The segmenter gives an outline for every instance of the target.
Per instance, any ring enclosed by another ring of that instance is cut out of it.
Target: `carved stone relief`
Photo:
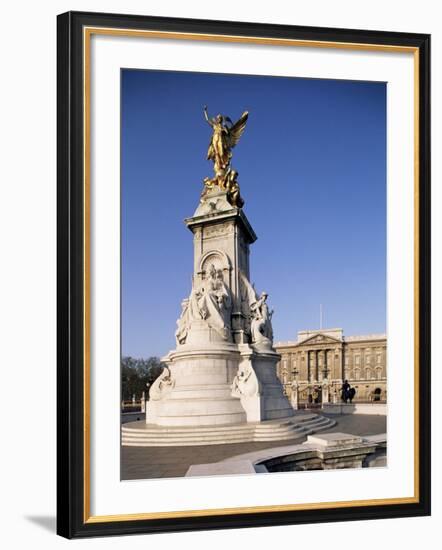
[[[150,387],[149,392],[149,396],[150,400],[155,401],[163,399],[173,388],[175,384],[175,382],[168,367],[164,367],[163,371],[160,375]]]

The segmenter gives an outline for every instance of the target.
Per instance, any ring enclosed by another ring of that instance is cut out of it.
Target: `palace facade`
[[[344,380],[348,380],[351,386],[355,388],[356,392],[353,403],[387,402],[386,367],[387,339],[385,334],[376,334],[360,336],[344,336],[342,329],[301,330],[296,341],[276,342],[273,346],[282,357],[277,366],[277,374],[283,385],[285,394],[301,408],[306,406],[340,402],[340,391]]]

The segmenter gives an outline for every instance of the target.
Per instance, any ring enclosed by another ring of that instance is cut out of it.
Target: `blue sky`
[[[212,163],[205,160],[211,130],[203,119],[203,106],[207,103],[211,117],[220,112],[235,121],[245,109],[250,112],[248,124],[240,142],[234,150],[232,165],[238,171],[245,212],[259,239],[251,246],[251,279],[258,291],[267,290],[273,313],[275,340],[295,339],[298,330],[319,328],[319,303],[323,305],[323,327],[342,327],[347,335],[385,332],[386,316],[386,87],[385,83],[158,71],[144,71],[125,69],[122,73],[122,354],[136,357],[161,356],[174,347],[174,335],[181,302],[190,292],[193,263],[192,235],[182,221],[192,215],[198,203],[204,177],[212,175]]]

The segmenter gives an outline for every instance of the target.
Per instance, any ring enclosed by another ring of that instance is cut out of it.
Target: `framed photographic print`
[[[429,35],[72,12],[58,16],[58,533],[67,538],[428,515],[430,511],[430,39]]]

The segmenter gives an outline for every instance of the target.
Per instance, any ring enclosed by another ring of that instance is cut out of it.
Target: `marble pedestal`
[[[231,205],[225,191],[216,187],[206,190],[193,216],[184,221],[193,234],[194,252],[194,268],[191,293],[183,303],[176,335],[177,347],[162,360],[168,366],[151,387],[146,415],[146,423],[164,427],[200,427],[244,424],[291,417],[294,413],[288,399],[284,396],[282,386],[276,375],[276,365],[280,358],[272,346],[271,314],[265,302],[267,295],[258,297],[250,281],[249,247],[257,238],[242,209]],[[262,334],[258,331],[261,325],[265,327]]]
[[[285,418],[293,416],[294,412],[287,398],[283,392],[282,386],[276,374],[276,365],[281,358],[272,348],[260,349],[255,346],[246,344],[239,346],[242,359],[238,369],[238,373],[234,380],[232,390],[233,394],[239,397],[242,406],[246,412],[248,422],[260,422],[266,420]]]
[[[259,350],[248,344],[238,344],[221,341],[215,332],[201,326],[195,331],[205,344],[197,346],[195,334],[189,339],[191,343],[180,345],[163,359],[168,367],[152,386],[150,393],[150,401],[146,413],[146,423],[162,426],[200,426],[238,424],[245,422],[260,422],[264,420],[287,418],[293,416],[294,412],[288,400],[283,393],[281,384],[276,374],[276,364],[281,357],[271,349]]]
[[[167,380],[165,384],[160,381],[158,385],[158,392],[153,391],[146,415],[146,422],[163,426],[202,426],[235,424],[246,422],[247,418],[239,400],[231,395],[231,386],[237,371],[240,356],[236,345],[224,343],[218,344],[207,345],[202,349],[189,344],[181,346],[162,360],[167,363],[171,382]]]

